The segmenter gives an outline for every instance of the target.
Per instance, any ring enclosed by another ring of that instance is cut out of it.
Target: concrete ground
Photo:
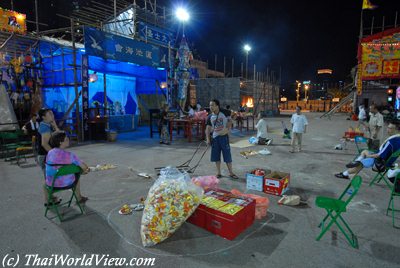
[[[245,174],[255,167],[290,172],[291,176],[290,187],[291,193],[300,195],[304,203],[298,207],[278,206],[278,197],[253,191],[248,192],[267,196],[271,202],[267,217],[257,221],[233,241],[228,241],[186,222],[171,238],[149,249],[142,246],[139,233],[142,212],[135,212],[127,217],[119,215],[118,210],[122,204],[137,203],[142,196],[146,196],[156,177],[154,167],[179,164],[189,159],[198,142],[188,143],[182,139],[173,142],[170,146],[158,144],[158,136],[150,140],[147,128],[143,127],[132,133],[120,134],[117,143],[94,143],[69,148],[91,166],[107,163],[119,165],[116,169],[93,172],[81,178],[82,193],[90,198],[86,205],[86,215],[76,216],[76,206],[66,214],[70,219],[62,223],[44,217],[41,170],[35,166],[22,168],[0,160],[0,212],[2,216],[0,223],[0,262],[18,254],[21,260],[17,266],[21,268],[26,254],[36,254],[40,257],[50,258],[53,254],[67,254],[78,258],[85,254],[107,254],[111,257],[136,258],[155,258],[155,267],[400,267],[400,230],[392,228],[391,217],[385,215],[390,190],[384,185],[367,186],[373,175],[371,170],[362,171],[363,184],[344,216],[358,238],[360,249],[353,249],[335,226],[318,243],[315,239],[321,230],[317,227],[326,212],[315,206],[315,199],[318,195],[337,197],[344,189],[349,181],[334,178],[333,173],[342,171],[345,164],[355,156],[355,145],[349,142],[347,150],[339,151],[333,149],[346,129],[356,123],[346,120],[344,115],[334,115],[331,120],[319,118],[320,114],[308,113],[309,131],[303,137],[304,152],[289,154],[289,140],[282,140],[281,119],[289,126],[289,117],[267,119],[273,130],[274,143],[267,148],[273,153],[267,156],[252,156],[246,159],[239,155],[239,151],[251,149],[259,150],[264,147],[257,146],[241,149],[232,147],[232,151],[235,171],[242,179],[234,181],[226,177],[222,178],[220,187],[229,190],[234,188],[246,192]],[[214,165],[209,163],[209,150],[196,171],[197,175],[215,175]],[[255,134],[235,132],[232,136],[232,142],[245,139]],[[137,176],[141,171],[152,174],[152,180]],[[223,176],[228,174],[225,166]],[[33,159],[28,159],[28,164],[33,163]]]

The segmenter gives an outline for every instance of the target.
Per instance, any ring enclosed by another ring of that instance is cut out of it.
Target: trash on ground
[[[279,205],[281,205],[296,206],[300,204],[300,196],[296,195],[283,195],[281,199],[278,202]]]
[[[257,152],[260,154],[263,155],[269,155],[272,153],[267,149],[265,148]]]
[[[138,176],[146,178],[151,178],[151,176],[147,173],[138,173]]]
[[[94,167],[89,167],[90,171],[100,171],[112,169],[115,169],[117,166],[113,164],[100,164],[102,165],[97,165]]]
[[[250,156],[253,156],[258,154],[258,152],[251,150],[247,151],[244,151],[240,152],[240,155],[247,159],[249,155]]]

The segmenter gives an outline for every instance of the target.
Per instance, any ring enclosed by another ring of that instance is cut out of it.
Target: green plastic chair
[[[1,150],[3,155],[4,153],[5,157],[5,161],[9,161],[12,160],[11,156],[15,155],[15,149],[21,146],[18,142],[18,135],[14,132],[2,132],[0,133],[1,143]]]
[[[57,171],[55,175],[51,186],[45,185],[48,195],[48,199],[46,208],[45,213],[45,217],[48,219],[47,214],[49,210],[54,210],[61,223],[64,220],[60,213],[59,208],[68,204],[68,207],[70,207],[74,197],[82,215],[84,211],[75,193],[76,189],[76,184],[74,184],[69,187],[64,187],[61,189],[54,187],[55,182],[57,178],[62,176],[71,174],[75,174],[76,180],[79,180],[82,169],[78,166],[71,164],[67,165],[57,164],[57,166],[61,166]],[[53,203],[52,201],[53,194],[59,192],[67,190],[71,190],[72,194],[69,201],[63,203],[57,204]]]
[[[322,229],[316,240],[319,241],[326,232],[330,229],[333,224],[336,224],[340,231],[343,233],[347,240],[353,248],[358,248],[358,241],[356,235],[352,231],[341,215],[341,213],[346,212],[347,206],[357,193],[361,185],[362,181],[361,177],[357,175],[352,179],[350,183],[343,192],[338,199],[327,197],[321,196],[317,196],[316,201],[316,207],[324,208],[327,212],[327,214],[321,222],[318,227]],[[329,223],[325,226],[325,222],[329,219],[330,219]]]
[[[386,213],[387,216],[390,209],[392,212],[392,224],[394,228],[400,228],[400,226],[396,225],[395,222],[395,212],[400,212],[400,210],[399,209],[395,209],[394,204],[394,198],[396,197],[400,197],[400,187],[398,187],[399,189],[396,188],[396,184],[399,183],[400,183],[400,174],[398,174],[394,179],[393,183],[394,183],[392,188],[389,202]],[[396,193],[396,189],[398,190]]]
[[[369,184],[369,186],[371,186],[375,183],[380,183],[380,182],[382,179],[391,190],[393,188],[386,178],[385,176],[388,171],[400,155],[400,150],[397,150],[397,151],[393,153],[385,163],[387,163],[389,164],[385,164],[385,167],[383,171],[377,171],[377,173],[373,179]],[[390,162],[391,164],[389,165]]]

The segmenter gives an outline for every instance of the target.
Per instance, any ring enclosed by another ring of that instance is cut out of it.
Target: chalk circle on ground
[[[378,207],[375,205],[371,203],[361,200],[362,201],[353,202],[348,205],[349,209],[352,209],[369,213],[376,212],[378,212]]]
[[[150,247],[144,247],[141,240],[140,231],[142,211],[134,211],[129,215],[120,215],[118,212],[120,207],[116,207],[109,212],[107,216],[107,222],[114,230],[126,243],[135,247],[142,251],[153,255],[162,256],[202,256],[220,253],[239,246],[243,247],[247,244],[254,248],[260,248],[265,247],[265,236],[270,236],[268,231],[266,227],[276,216],[272,213],[268,213],[268,217],[261,220],[257,220],[234,240],[230,241],[189,223],[184,223],[171,237],[157,245]],[[274,242],[275,246],[280,243],[283,238],[284,232],[276,235],[272,234],[271,236],[275,236]]]

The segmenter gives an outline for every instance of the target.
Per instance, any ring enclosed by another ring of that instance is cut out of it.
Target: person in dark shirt
[[[22,129],[26,135],[28,135],[31,137],[36,136],[39,128],[39,123],[37,120],[37,114],[33,114],[31,117],[31,120],[26,123],[22,128]]]
[[[38,153],[37,160],[38,165],[40,166],[43,172],[44,178],[46,177],[46,157],[48,153],[52,148],[50,145],[50,139],[52,133],[59,130],[55,122],[54,115],[51,109],[46,108],[42,108],[39,112],[39,117],[41,121],[40,123],[36,140],[38,149],[37,150]],[[44,199],[47,200],[47,191],[44,183],[43,187],[44,195]],[[62,201],[53,195],[53,202],[57,204]],[[45,204],[46,206],[50,204]]]
[[[164,104],[160,112],[159,130],[160,134],[160,144],[165,144],[170,145],[170,138],[168,128],[168,121],[169,121],[168,117],[168,113],[169,109],[168,104]]]

